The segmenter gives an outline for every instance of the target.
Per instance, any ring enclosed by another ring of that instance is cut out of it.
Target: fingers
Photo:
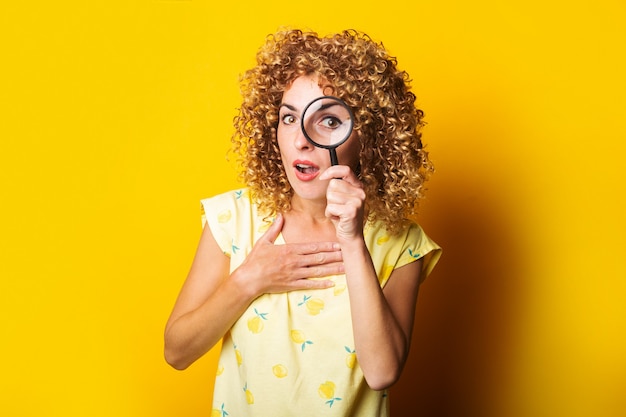
[[[335,286],[334,282],[330,280],[305,279],[297,281],[297,289],[320,289],[329,288]]]
[[[314,268],[326,265],[330,265],[338,263],[342,263],[342,253],[343,252],[339,251],[327,252],[321,252],[313,253],[306,255],[298,255],[297,257],[296,266],[300,268],[307,268],[309,271],[309,273],[315,273],[311,270]],[[323,276],[318,273],[317,274],[308,276]]]
[[[312,242],[310,243],[293,243],[284,245],[286,251],[295,255],[311,255],[315,259],[321,259],[329,253],[335,253],[341,256],[341,246],[336,242]],[[307,262],[311,259],[302,258]]]
[[[326,193],[327,203],[325,214],[334,223],[339,241],[343,242],[357,238],[362,238],[362,234],[364,211],[366,195],[362,184],[354,174],[348,167],[331,167],[323,174],[341,176],[330,179]]]
[[[246,273],[256,282],[260,283],[259,289],[260,293],[271,293],[288,291],[300,289],[322,289],[334,286],[333,280],[324,278],[345,273],[340,243],[331,241],[321,242],[293,243],[276,245],[275,242],[281,232],[284,225],[284,217],[279,213],[275,220],[255,245],[246,259],[245,266],[247,266]]]
[[[328,186],[327,197],[330,203],[338,203],[341,201],[347,201],[354,200],[360,203],[365,200],[365,193],[363,189],[363,185],[360,181],[348,166],[341,166],[332,166],[322,173],[319,178],[322,180],[329,180]]]
[[[281,213],[278,213],[274,221],[263,235],[261,239],[273,244],[279,235],[282,230],[284,223],[284,219]]]
[[[346,272],[342,261],[330,262],[326,258],[323,264],[315,265],[310,265],[310,262],[302,262],[303,255],[297,255],[301,259],[281,262],[273,266],[278,268],[267,272],[271,272],[263,274],[264,278],[263,292],[268,293],[278,293],[302,289],[319,289],[328,288],[334,286],[334,282],[329,277],[336,275],[340,275]],[[319,263],[320,259],[312,259]]]
[[[352,170],[348,166],[342,165],[335,165],[337,166],[332,166],[325,170],[319,177],[320,180],[340,179],[345,181],[349,184],[353,186],[361,188],[362,187],[361,183],[356,176]]]
[[[276,254],[276,258],[281,260],[277,264],[283,273],[291,274],[292,279],[296,279],[328,276],[343,273],[343,255],[338,243],[328,242],[321,242],[313,244],[290,244],[282,245],[282,251]]]
[[[346,272],[342,263],[336,263],[321,266],[317,266],[301,269],[298,274],[303,277],[291,281],[291,290],[302,289],[322,289],[332,287],[335,285],[333,280],[326,278],[335,275],[340,275]]]
[[[298,288],[325,288],[331,284],[328,283],[321,283],[316,279],[345,273],[342,254],[341,250],[323,251],[318,251],[306,254],[299,253],[303,248],[312,249],[312,246],[307,244],[301,245],[293,244],[291,245],[285,245],[285,252],[279,257],[282,261],[280,264],[280,274],[274,275],[274,278],[284,274],[286,280],[290,283],[291,289]],[[316,249],[327,249],[326,243],[318,243]]]
[[[343,274],[346,271],[342,262],[335,263],[308,267],[304,269],[301,273],[302,277],[306,279],[313,278],[321,278],[330,276]]]
[[[331,180],[328,187],[327,194],[327,215],[344,218],[352,218],[357,215],[359,211],[363,209],[366,196],[360,181],[356,187],[348,183],[348,181],[336,180]]]

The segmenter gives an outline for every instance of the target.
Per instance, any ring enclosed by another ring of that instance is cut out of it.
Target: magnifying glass
[[[301,128],[306,139],[312,144],[317,147],[329,149],[331,165],[338,165],[336,148],[345,142],[350,136],[352,132],[354,123],[354,115],[350,107],[342,100],[336,97],[330,96],[324,96],[316,98],[305,107],[301,120]]]

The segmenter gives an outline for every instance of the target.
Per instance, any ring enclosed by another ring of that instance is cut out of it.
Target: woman
[[[257,55],[257,66],[246,73],[242,80],[243,104],[235,121],[234,150],[241,164],[242,179],[248,187],[202,201],[204,230],[191,268],[165,329],[165,360],[179,370],[187,367],[223,339],[214,392],[214,416],[319,416],[331,413],[344,416],[388,416],[387,388],[397,381],[408,355],[419,286],[440,257],[440,249],[412,220],[425,181],[433,169],[421,142],[422,112],[415,107],[415,95],[409,91],[408,74],[397,69],[395,59],[363,33],[349,31],[326,37],[293,29],[270,36]],[[309,144],[300,127],[301,114],[308,103],[324,94],[342,98],[354,111],[354,131],[337,150],[339,165],[331,166],[328,151]]]

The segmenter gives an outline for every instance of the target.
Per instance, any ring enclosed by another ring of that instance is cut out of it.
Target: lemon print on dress
[[[311,298],[306,302],[306,306],[308,314],[313,315],[318,315],[323,308],[324,308],[324,301],[318,298]]]
[[[306,338],[303,332],[299,330],[291,330],[290,335],[291,340],[295,343],[301,345],[301,350],[304,352],[306,346],[309,345],[313,344],[313,342],[309,340],[306,340]]]
[[[385,265],[382,269],[381,274],[381,278],[384,279],[388,278],[391,274],[394,268],[394,266],[392,265]]]
[[[218,364],[218,366],[216,370],[216,376],[220,376],[224,371],[224,367],[220,364]]]
[[[332,407],[335,401],[341,400],[341,398],[335,396],[335,384],[331,381],[327,381],[319,385],[318,392],[319,396],[323,399],[327,400],[325,403]]]
[[[409,254],[412,258],[417,259],[420,257],[420,253],[416,252],[415,252],[410,248],[409,247],[408,252]]]
[[[347,289],[346,284],[336,284],[334,288],[333,289],[333,295],[337,296],[338,295],[339,295]]]
[[[247,197],[249,194],[249,190],[245,189],[241,189],[243,190],[236,190],[235,193],[235,197],[236,199],[240,199],[242,197]]]
[[[243,356],[241,356],[241,352],[238,348],[237,350],[237,345],[233,345],[233,349],[235,352],[235,359],[237,359],[237,365],[240,366],[243,362]]]
[[[217,217],[218,223],[222,224],[226,223],[231,219],[232,215],[230,210],[228,209],[227,209],[220,212]]]
[[[272,367],[272,371],[274,375],[278,378],[283,378],[287,376],[288,375],[288,371],[286,367],[285,366],[281,364],[277,364]]]
[[[249,319],[247,323],[248,329],[253,333],[258,334],[264,329],[264,325],[263,321],[267,319],[267,313],[259,313],[255,307],[254,311],[256,315]]]
[[[324,301],[318,298],[314,298],[305,295],[302,302],[298,303],[298,306],[306,305],[305,306],[309,315],[318,315],[324,307]]]
[[[213,409],[211,413],[211,417],[223,417],[228,416],[228,412],[226,412],[224,408],[224,404],[222,404],[221,407],[221,409]]]
[[[379,246],[384,244],[385,243],[389,241],[390,237],[386,234],[383,235],[379,237],[378,238],[376,242]]]
[[[247,389],[247,384],[246,384],[243,389],[245,393],[247,403],[250,404],[254,404],[254,397],[251,391]]]
[[[346,366],[351,369],[355,369],[354,368],[356,364],[357,357],[356,356],[355,350],[348,348],[350,347],[344,346],[345,350],[349,353],[346,357]]]

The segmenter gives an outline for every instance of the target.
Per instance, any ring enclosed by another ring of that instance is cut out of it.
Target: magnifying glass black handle
[[[335,148],[329,148],[330,157],[331,165],[332,166],[338,165],[338,160]]]
[[[335,166],[338,165],[338,160],[335,148],[328,148],[330,155],[331,166]],[[342,178],[335,178],[338,179],[342,180]]]

